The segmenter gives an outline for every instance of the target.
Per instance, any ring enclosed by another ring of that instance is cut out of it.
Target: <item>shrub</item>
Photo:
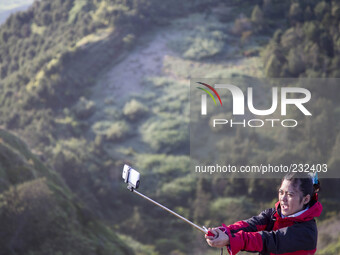
[[[79,139],[73,138],[66,140],[59,140],[52,152],[53,154],[53,158],[51,162],[54,167],[59,170],[62,168],[67,168],[66,166],[71,166],[74,168],[81,166],[84,161],[88,160],[87,151],[83,148],[88,148],[88,145],[85,139]],[[67,174],[72,172],[67,169]]]
[[[186,176],[188,173],[190,165],[190,160],[188,156],[170,156],[163,154],[138,154],[136,158],[137,159],[136,164],[139,166],[141,171],[144,169],[149,171],[144,174],[150,173],[149,174],[153,175],[153,178],[149,178],[149,181],[153,182],[155,180],[156,184],[152,183],[148,183],[151,184],[145,186],[151,186],[156,189],[158,183],[160,184],[159,180],[161,179],[163,183],[167,183],[170,185],[169,188],[174,187],[170,183],[174,184],[179,182],[182,183],[186,181],[190,182],[190,178],[183,180],[177,179],[182,176]],[[163,186],[159,188],[163,190]]]
[[[148,111],[147,107],[138,101],[134,99],[129,102],[125,104],[123,111],[124,115],[125,115],[131,120],[136,120],[140,118],[145,115]]]
[[[247,18],[243,16],[240,16],[242,17],[236,19],[234,23],[234,28],[233,26],[232,32],[237,35],[240,36],[246,31],[248,31],[252,30],[252,26],[251,21]]]
[[[222,52],[224,48],[226,39],[224,33],[215,28],[199,27],[188,34],[188,36],[181,40],[174,41],[170,42],[170,46],[181,53],[184,58],[196,60],[212,57]]]
[[[180,150],[181,151],[187,151],[188,141],[188,129],[187,124],[178,118],[169,117],[168,119],[163,118],[159,119],[152,119],[146,122],[141,128],[142,132],[142,137],[145,142],[149,144],[151,148],[157,151],[162,152],[172,152]]]
[[[190,39],[190,47],[183,53],[183,57],[185,58],[192,59],[197,59],[197,60],[205,58],[214,56],[221,52],[224,46],[224,45],[223,41],[219,41],[209,38],[197,38],[195,39]]]
[[[111,127],[112,123],[113,122],[107,121],[99,121],[101,122],[97,122],[92,126],[92,130],[95,134],[100,135],[106,135],[106,131]]]
[[[129,125],[124,121],[118,121],[120,122],[116,122],[109,127],[106,133],[106,138],[111,141],[115,141],[120,140],[126,137],[130,130]]]
[[[126,35],[123,39],[123,41],[124,43],[127,48],[131,48],[133,45],[136,39],[134,34],[130,34]]]
[[[96,123],[92,126],[92,128],[93,132],[97,135],[101,135],[105,137],[107,140],[114,141],[120,140],[127,136],[130,132],[130,128],[128,124],[124,121],[113,122],[107,121],[101,121]]]
[[[87,98],[81,97],[73,108],[73,110],[77,118],[82,119],[86,119],[90,117],[95,111],[96,106],[94,102],[86,99]]]

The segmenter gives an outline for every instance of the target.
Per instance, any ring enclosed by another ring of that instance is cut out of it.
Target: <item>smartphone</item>
[[[123,178],[125,183],[127,183],[132,187],[135,189],[136,189],[139,187],[140,181],[140,173],[131,167],[125,164],[123,168],[122,177]]]

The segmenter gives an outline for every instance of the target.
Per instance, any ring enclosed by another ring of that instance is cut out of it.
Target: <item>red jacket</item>
[[[322,209],[322,205],[318,202],[316,197],[311,207],[302,214],[296,217],[290,217],[282,218],[280,212],[280,205],[278,201],[275,205],[275,208],[268,209],[262,212],[258,215],[244,221],[240,221],[228,226],[224,225],[221,229],[227,233],[230,240],[230,244],[227,248],[230,255],[234,255],[241,251],[259,252],[259,254],[265,255],[270,254],[293,255],[310,255],[315,254],[317,241],[317,229],[314,217],[320,216]]]

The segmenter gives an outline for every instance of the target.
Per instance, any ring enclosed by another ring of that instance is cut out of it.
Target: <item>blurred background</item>
[[[67,254],[132,254],[149,255],[218,254],[219,250],[208,247],[201,233],[174,217],[128,191],[121,178],[122,165],[127,162],[142,173],[141,192],[160,202],[198,224],[213,227],[247,218],[275,204],[280,180],[215,178],[194,178],[190,176],[189,125],[189,87],[191,78],[278,77],[336,78],[340,76],[340,3],[335,0],[318,1],[314,0],[230,0],[226,1],[218,0],[39,0],[1,0],[0,8],[0,253],[24,255]],[[340,162],[340,124],[339,87],[322,87],[314,88],[316,99],[312,106],[314,122],[305,126],[305,133],[293,132],[286,137],[299,146],[282,149],[276,147],[275,139],[282,139],[281,134],[273,132],[269,141],[265,134],[238,130],[229,136],[230,161],[249,163],[264,157],[268,162],[279,161],[290,162],[308,157],[318,162],[324,162],[335,168]],[[322,179],[320,198],[325,210],[317,221],[319,233],[318,254],[331,255],[340,254],[339,179]]]

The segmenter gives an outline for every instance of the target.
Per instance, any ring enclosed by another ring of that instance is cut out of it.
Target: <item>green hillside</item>
[[[28,149],[26,144],[19,138],[8,132],[0,129],[0,154],[1,184],[0,203],[1,239],[0,243],[2,254],[103,254],[135,254],[117,236],[112,230],[94,216],[84,205],[65,185],[58,174],[48,168]]]
[[[11,15],[0,28],[0,180],[0,226],[0,246],[5,254],[172,254],[215,254],[216,250],[208,248],[200,233],[128,191],[120,179],[123,163],[129,163],[142,173],[141,191],[200,225],[215,226],[249,217],[274,204],[280,179],[196,178],[190,174],[189,131],[190,116],[189,85],[192,78],[270,77],[311,78],[335,78],[339,76],[340,35],[339,31],[340,7],[336,0],[320,1],[309,0],[287,1],[274,0],[238,1],[203,0],[193,1],[168,0],[160,2],[156,0],[43,0],[35,2],[27,11]],[[261,130],[236,129],[226,134],[226,150],[215,154],[234,164],[286,163],[294,161],[323,162],[335,169],[339,162],[340,142],[340,107],[338,98],[340,87],[317,86],[312,84],[313,102],[310,106],[315,122],[306,122],[302,129],[285,132],[279,129]],[[323,179],[320,199],[325,209],[318,222],[320,254],[339,254],[339,231],[328,223],[335,222],[340,207],[339,179]]]

